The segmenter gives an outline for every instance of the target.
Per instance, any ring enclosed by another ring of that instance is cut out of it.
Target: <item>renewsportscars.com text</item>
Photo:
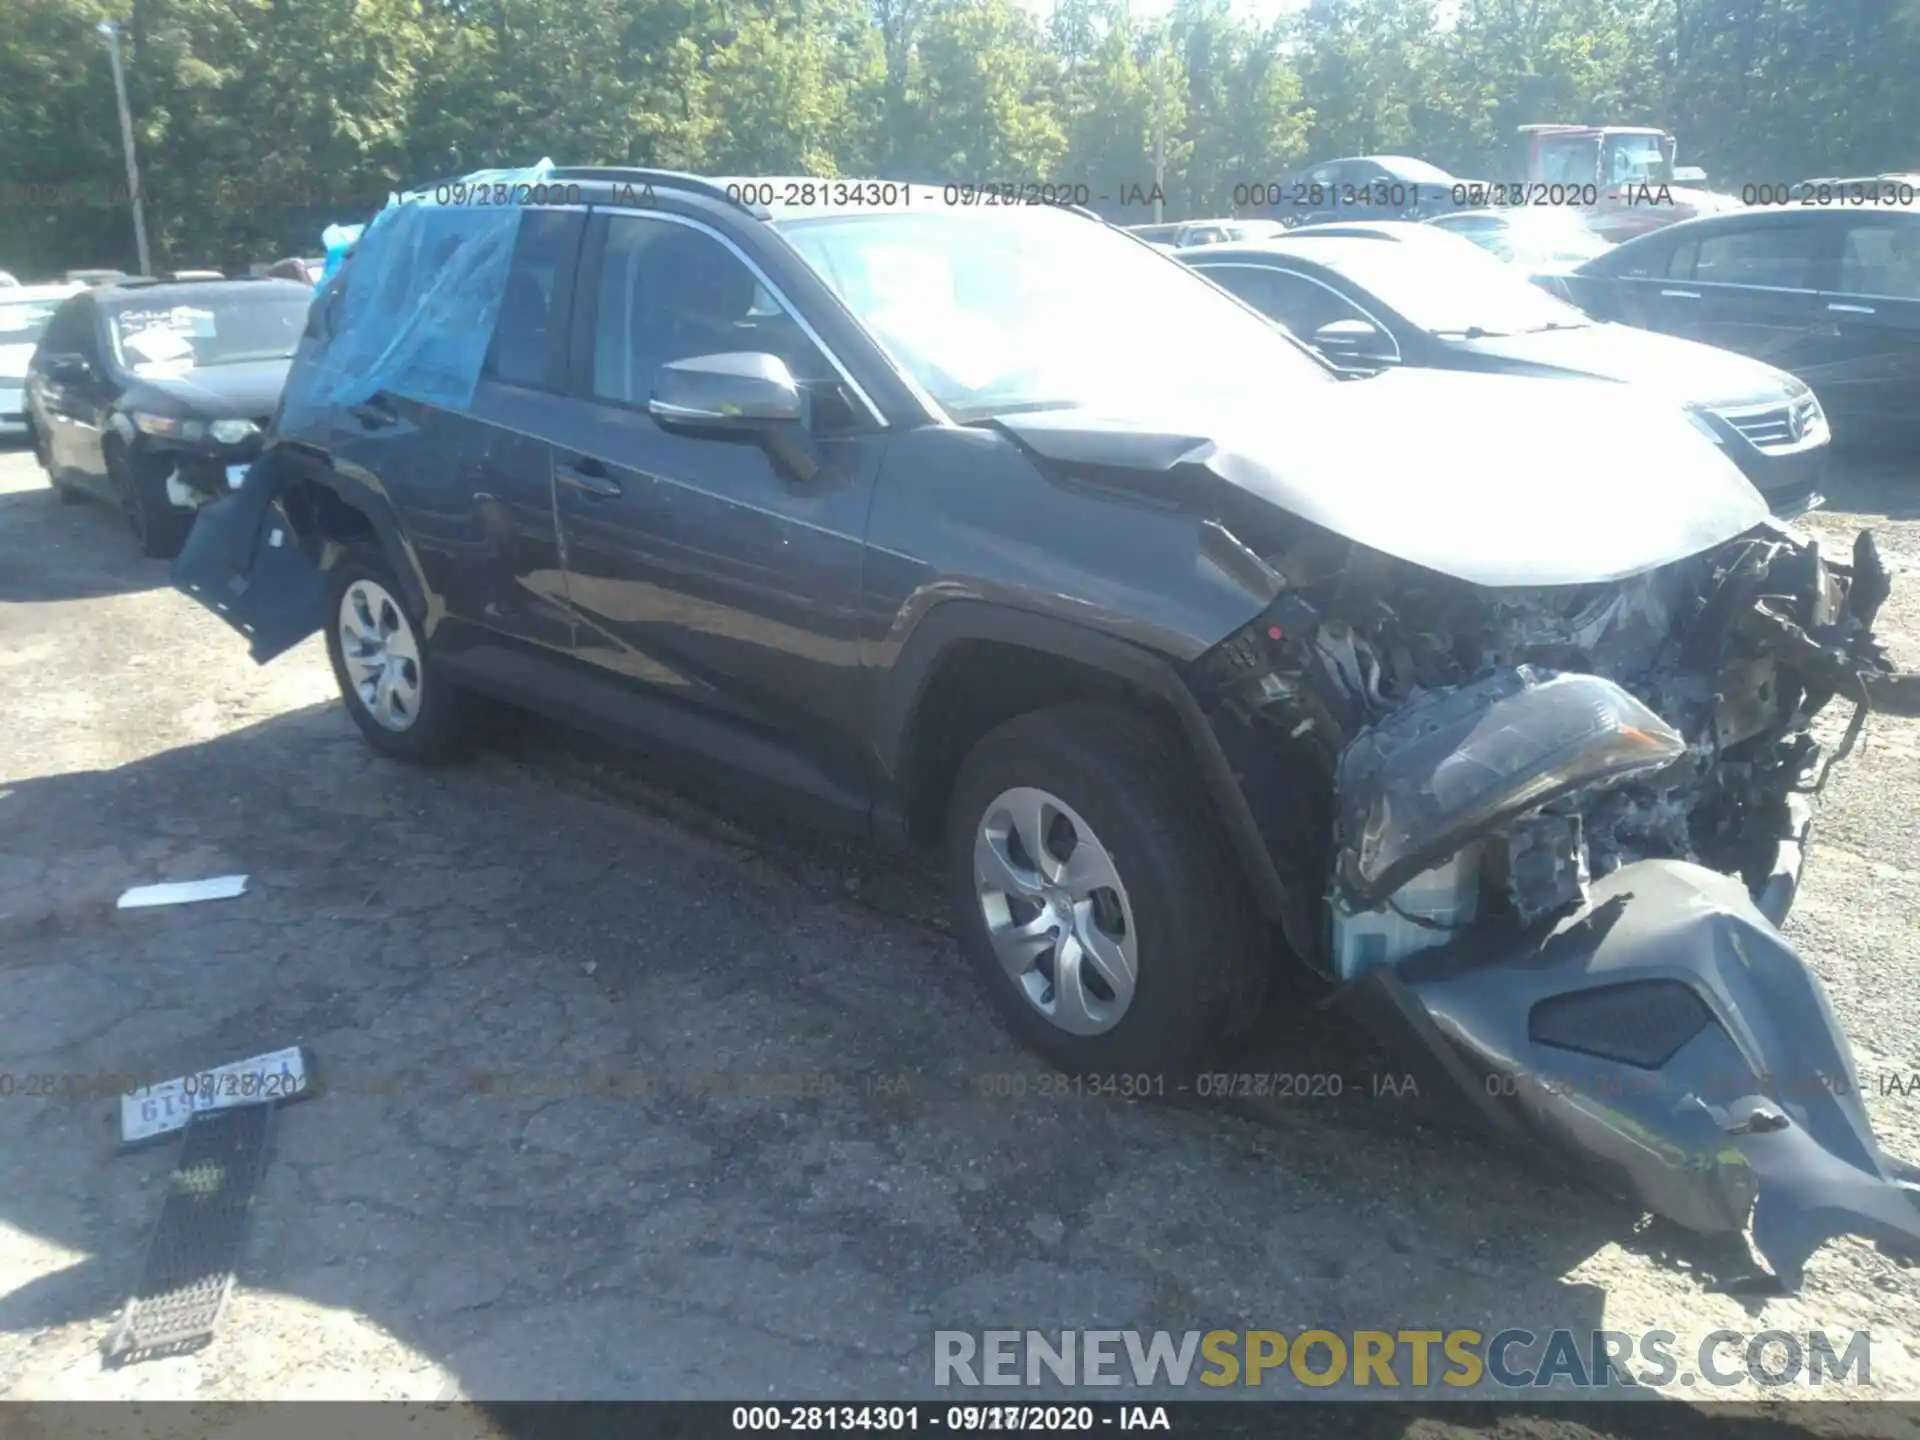
[[[1509,1389],[1637,1387],[1717,1389],[1752,1384],[1770,1388],[1792,1385],[1865,1386],[1871,1379],[1870,1332],[1713,1331],[1689,1345],[1671,1331],[1535,1331],[1513,1328],[1487,1334],[1473,1329],[1305,1331],[936,1331],[934,1338],[934,1382],[941,1387],[1089,1386],[1346,1387],[1375,1390],[1464,1389],[1488,1384]]]

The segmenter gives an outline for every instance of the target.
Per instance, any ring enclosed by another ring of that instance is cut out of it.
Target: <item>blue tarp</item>
[[[523,210],[516,201],[517,187],[541,182],[553,166],[545,159],[527,168],[480,171],[455,182],[395,197],[353,238],[344,234],[346,227],[328,227],[329,247],[351,250],[339,274],[324,286],[314,304],[329,307],[329,337],[323,345],[308,341],[289,375],[280,421],[282,431],[296,431],[336,410],[363,402],[382,391],[458,409],[470,405],[499,311]]]

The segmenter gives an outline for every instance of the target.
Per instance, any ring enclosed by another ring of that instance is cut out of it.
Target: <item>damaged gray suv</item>
[[[1410,370],[1346,380],[1240,302],[1123,232],[1061,208],[951,205],[919,187],[767,181],[725,185],[656,171],[542,169],[503,185],[448,186],[382,213],[314,305],[269,447],[237,494],[201,511],[174,579],[249,636],[261,661],[322,630],[351,716],[377,748],[410,759],[445,753],[480,694],[506,698],[753,781],[890,844],[941,846],[966,948],[1012,1028],[1056,1066],[1080,1074],[1183,1070],[1215,1057],[1251,1023],[1276,964],[1304,965],[1467,1120],[1576,1158],[1645,1206],[1702,1231],[1745,1230],[1786,1284],[1821,1241],[1841,1232],[1920,1242],[1913,1170],[1882,1152],[1867,1122],[1850,1053],[1817,980],[1779,933],[1808,840],[1809,800],[1856,735],[1887,664],[1871,633],[1890,583],[1868,534],[1842,560],[1772,519],[1757,492],[1678,410],[1595,383]],[[1810,724],[1829,705],[1849,716],[1830,755]]]

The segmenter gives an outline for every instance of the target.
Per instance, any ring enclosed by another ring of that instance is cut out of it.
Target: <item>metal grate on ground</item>
[[[265,1102],[195,1115],[185,1127],[181,1149],[147,1252],[141,1280],[104,1347],[104,1361],[112,1367],[197,1350],[210,1343],[231,1291],[235,1269],[249,1231],[254,1199],[264,1168],[278,1104]]]

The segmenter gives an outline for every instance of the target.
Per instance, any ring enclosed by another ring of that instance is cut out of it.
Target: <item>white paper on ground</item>
[[[131,888],[119,898],[117,908],[140,908],[189,903],[206,900],[238,897],[243,894],[249,877],[245,875],[231,875],[195,881],[165,883]]]

